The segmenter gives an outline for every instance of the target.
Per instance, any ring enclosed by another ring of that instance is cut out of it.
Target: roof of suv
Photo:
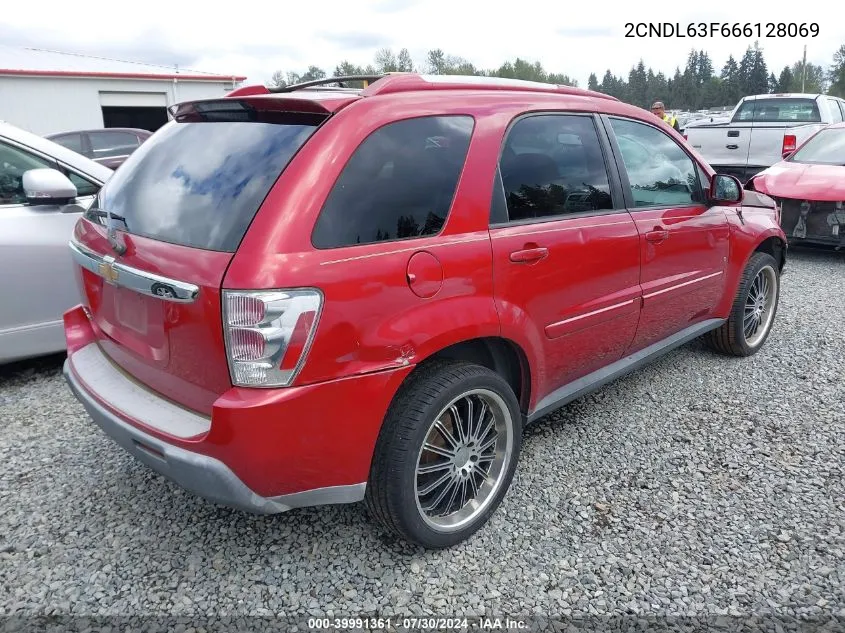
[[[364,75],[328,78],[277,88],[269,88],[262,85],[246,86],[227,93],[226,98],[255,97],[272,99],[306,101],[317,104],[322,112],[331,113],[358,99],[391,94],[441,91],[516,93],[543,93],[547,95],[555,95],[593,98],[619,102],[616,98],[602,93],[569,86],[514,79],[494,77],[451,75],[426,75],[415,73],[390,73],[382,75]],[[365,82],[366,88],[353,88],[346,85],[351,82]],[[191,103],[199,103],[213,100],[202,100]]]

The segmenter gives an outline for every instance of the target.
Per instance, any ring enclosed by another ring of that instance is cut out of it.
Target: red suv
[[[486,523],[504,496],[515,471],[525,424],[702,334],[720,352],[746,357],[761,349],[775,317],[787,244],[772,200],[711,169],[675,131],[649,113],[600,94],[568,87],[484,78],[397,74],[371,78],[365,89],[347,89],[340,78],[275,90],[250,86],[221,98],[174,105],[172,120],[135,151],[104,187],[76,228],[70,245],[85,301],[64,315],[68,350],[65,377],[98,426],[135,457],[186,488],[215,502],[259,513],[278,513],[295,507],[366,500],[371,514],[397,535],[431,548],[458,544]]]

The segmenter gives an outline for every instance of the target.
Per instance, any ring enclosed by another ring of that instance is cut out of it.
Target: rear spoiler
[[[254,92],[247,94],[230,95],[220,98],[199,100],[179,103],[169,107],[168,111],[176,122],[207,121],[248,121],[281,122],[281,118],[298,115],[307,119],[317,121],[324,119],[348,104],[361,97],[354,94],[339,94],[330,98],[310,99],[305,95],[286,98],[270,97],[267,93]]]

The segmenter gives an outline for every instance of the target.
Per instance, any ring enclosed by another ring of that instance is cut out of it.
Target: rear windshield
[[[845,166],[845,128],[838,127],[822,130],[805,143],[789,160],[793,162],[815,164]]]
[[[234,252],[267,194],[292,157],[316,129],[317,122],[298,120],[293,123],[233,122],[208,121],[184,123],[171,121],[141,145],[106,183],[86,216],[94,222],[106,223],[105,210],[116,216],[115,227],[133,234],[171,243],[208,250]]]
[[[750,122],[789,123],[806,123],[821,122],[821,116],[815,99],[786,98],[778,98],[776,99],[757,99],[744,102],[734,117],[733,122]]]

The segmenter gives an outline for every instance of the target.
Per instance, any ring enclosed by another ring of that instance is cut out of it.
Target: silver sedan
[[[68,245],[75,223],[90,205],[101,186],[113,174],[112,170],[53,142],[0,121],[0,363],[63,351],[65,347],[62,319],[63,312],[80,302]]]

